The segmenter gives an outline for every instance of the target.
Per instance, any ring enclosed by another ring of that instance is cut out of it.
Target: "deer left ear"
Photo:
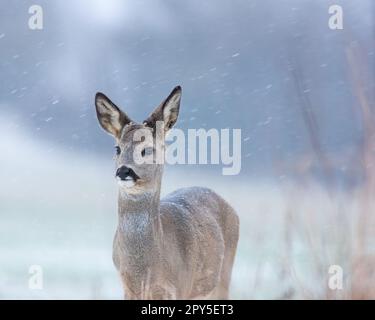
[[[131,121],[129,117],[123,112],[107,97],[103,93],[98,92],[95,97],[95,102],[97,115],[99,122],[103,129],[112,135],[116,138],[119,138],[123,127]]]
[[[155,109],[154,112],[143,122],[148,126],[155,127],[157,121],[164,121],[164,127],[166,132],[173,127],[177,120],[179,112],[182,90],[180,86],[176,86],[172,91],[168,97],[162,102],[160,106]]]

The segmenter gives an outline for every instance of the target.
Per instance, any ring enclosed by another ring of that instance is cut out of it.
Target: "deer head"
[[[118,107],[107,97],[101,93],[96,94],[95,101],[97,116],[100,124],[103,129],[114,137],[116,142],[116,157],[115,155],[116,167],[115,174],[121,190],[129,194],[138,194],[148,192],[153,193],[159,191],[162,177],[165,147],[165,136],[168,131],[175,123],[178,117],[181,97],[181,87],[177,86],[172,91],[168,97],[154,110],[148,118],[141,123],[137,123],[133,121]]]

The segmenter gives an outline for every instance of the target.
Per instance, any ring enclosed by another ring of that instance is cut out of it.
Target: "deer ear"
[[[153,112],[144,122],[147,126],[155,127],[157,121],[164,121],[164,125],[165,131],[170,130],[177,120],[179,112],[182,90],[180,86],[176,86],[172,91],[168,97],[162,102],[160,106],[156,108]]]
[[[102,128],[109,133],[115,137],[119,138],[123,127],[128,123],[132,121],[128,118],[126,114],[121,111],[111,100],[102,93],[98,92],[95,97],[95,102],[97,117]]]

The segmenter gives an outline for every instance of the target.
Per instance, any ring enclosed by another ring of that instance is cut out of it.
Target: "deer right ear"
[[[182,90],[180,86],[176,86],[172,91],[168,97],[162,102],[144,122],[147,126],[151,127],[155,127],[157,121],[164,121],[164,126],[165,132],[172,128],[177,120],[179,112],[181,98]]]
[[[97,117],[102,128],[110,134],[117,138],[119,138],[122,130],[125,125],[131,121],[112,101],[102,93],[98,92],[95,97],[95,102]]]

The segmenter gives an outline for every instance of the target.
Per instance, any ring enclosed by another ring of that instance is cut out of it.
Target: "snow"
[[[327,24],[328,14],[324,2],[310,6],[296,0],[288,0],[269,6],[263,1],[222,2],[193,0],[173,4],[159,0],[148,2],[85,0],[81,2],[61,1],[44,4],[49,21],[55,21],[40,33],[26,30],[25,11],[15,9],[13,3],[1,9],[0,51],[1,85],[0,104],[0,253],[0,298],[122,298],[121,287],[111,259],[112,241],[116,220],[117,184],[113,176],[112,141],[98,126],[93,102],[96,91],[102,91],[132,117],[141,122],[165,97],[176,84],[183,85],[183,96],[177,128],[242,128],[242,170],[240,175],[229,178],[220,175],[220,168],[210,166],[167,168],[163,181],[163,194],[182,186],[201,185],[215,189],[236,208],[241,218],[241,239],[233,277],[232,293],[235,298],[274,298],[287,286],[294,285],[297,293],[302,293],[296,283],[279,283],[278,273],[282,273],[282,234],[286,208],[297,201],[299,207],[293,209],[304,214],[314,209],[326,228],[324,216],[334,204],[325,196],[323,183],[313,189],[298,188],[293,199],[286,199],[279,183],[290,183],[290,172],[280,172],[280,157],[291,166],[311,156],[311,145],[302,116],[294,73],[300,73],[302,94],[308,95],[325,152],[343,161],[334,168],[342,178],[356,180],[362,173],[352,171],[363,141],[363,118],[351,77],[346,45],[341,32],[329,31]],[[344,0],[346,20],[351,22],[358,58],[356,71],[363,80],[365,95],[372,99],[374,61],[372,0],[356,1]],[[307,244],[294,236],[292,260],[301,274],[313,265]],[[27,288],[28,266],[39,263],[45,270],[45,289],[33,292]],[[350,192],[340,206],[345,209],[356,205],[354,196]],[[303,273],[301,279],[318,283],[321,278]],[[297,226],[301,231],[308,223]],[[313,233],[322,236],[320,228]]]

